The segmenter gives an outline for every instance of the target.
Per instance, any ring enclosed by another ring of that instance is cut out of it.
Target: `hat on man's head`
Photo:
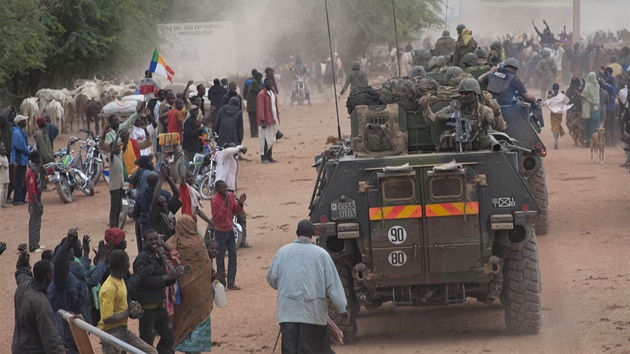
[[[118,247],[125,239],[125,232],[119,228],[110,228],[105,231],[105,233],[104,238],[105,242],[109,243],[111,242],[114,247]]]
[[[14,124],[16,124],[16,126],[19,122],[28,120],[28,117],[23,115],[17,115],[14,119]]]
[[[36,122],[39,128],[40,128],[44,127],[46,123],[46,119],[44,117],[40,117],[38,118],[37,118]]]

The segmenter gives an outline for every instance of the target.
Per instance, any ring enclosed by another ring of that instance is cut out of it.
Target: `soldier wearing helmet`
[[[473,39],[471,30],[465,27],[461,32],[460,37],[456,43],[455,49],[453,55],[453,60],[452,64],[461,68],[465,69],[463,61],[464,56],[468,53],[473,53],[478,46],[477,42]]]
[[[411,75],[409,75],[413,78],[414,77],[422,77],[426,76],[426,72],[423,66],[414,66],[411,71]]]
[[[447,56],[455,50],[456,41],[450,36],[450,32],[446,29],[442,34],[442,36],[436,42],[434,46],[434,54],[437,56]]]
[[[514,97],[523,97],[528,102],[535,103],[536,99],[527,90],[521,81],[516,75],[519,65],[518,61],[513,58],[509,58],[504,62],[502,67],[498,66],[493,67],[492,69],[478,78],[479,83],[487,84],[487,89],[497,101],[501,105],[510,105]]]
[[[474,52],[474,53],[478,58],[478,65],[480,65],[482,66],[487,64],[487,59],[488,55],[487,51],[483,48],[482,47],[478,47]]]
[[[360,87],[368,86],[368,81],[366,73],[360,70],[360,62],[355,60],[352,64],[352,68],[351,72],[347,76],[344,85],[340,93],[342,96],[346,91],[349,85],[351,93]]]
[[[500,41],[494,41],[491,46],[490,49],[487,59],[488,64],[492,67],[497,66],[502,60],[502,46]]]
[[[454,77],[459,75],[463,73],[462,69],[456,66],[450,66],[452,67],[448,67],[445,73],[445,80],[443,84],[445,86],[453,86],[457,85],[455,83],[451,83],[451,81]]]
[[[461,81],[458,90],[460,97],[448,106],[442,109],[438,113],[433,113],[429,105],[431,99],[429,94],[422,97],[419,102],[421,107],[423,116],[430,125],[435,125],[445,123],[451,119],[454,114],[459,112],[460,116],[469,120],[471,127],[471,131],[470,142],[465,145],[465,150],[475,150],[488,148],[490,144],[488,133],[491,130],[505,130],[506,126],[500,111],[496,112],[491,108],[481,103],[483,98],[479,84],[474,78],[468,78]],[[446,131],[441,138],[440,147],[445,147],[444,142],[452,138],[454,132]],[[455,146],[452,144],[445,144],[449,146]]]

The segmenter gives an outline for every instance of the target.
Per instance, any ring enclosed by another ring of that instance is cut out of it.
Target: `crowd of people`
[[[90,235],[79,237],[77,228],[69,229],[66,236],[51,250],[40,244],[41,219],[45,209],[41,197],[47,186],[43,165],[52,161],[58,130],[48,116],[37,119],[38,129],[30,141],[25,129],[28,118],[10,107],[0,111],[0,206],[29,204],[29,242],[18,245],[13,352],[79,353],[68,324],[55,312],[61,309],[76,314],[111,335],[147,353],[198,352],[211,350],[211,321],[213,285],[219,282],[229,291],[241,290],[237,282],[237,241],[233,226],[235,218],[244,229],[240,247],[248,248],[244,193],[237,197],[239,161],[244,160],[245,108],[251,138],[258,138],[261,164],[275,163],[273,147],[282,136],[280,129],[279,91],[274,68],[270,66],[261,72],[254,68],[240,93],[236,83],[215,79],[212,86],[196,85],[196,94],[190,91],[194,81],[189,81],[182,93],[160,88],[147,71],[138,91],[150,98],[122,121],[118,115],[107,116],[98,145],[108,162],[110,203],[108,225],[94,257],[90,259]],[[457,40],[446,30],[431,49],[392,48],[387,66],[390,76],[418,77],[443,73],[442,85],[453,86],[460,96],[461,110],[480,116],[481,129],[506,130],[499,106],[511,104],[516,96],[532,104],[540,101],[549,109],[555,149],[565,132],[561,124],[565,112],[567,129],[575,144],[588,147],[595,129],[604,126],[609,144],[622,140],[629,159],[621,166],[630,168],[630,111],[628,105],[630,48],[606,49],[606,44],[628,41],[627,31],[598,33],[588,42],[572,43],[570,33],[553,34],[545,21],[545,29],[535,35],[507,36],[484,47],[474,39],[472,30],[463,25],[457,26]],[[307,347],[314,352],[329,350],[330,337],[326,326],[327,296],[340,314],[346,314],[344,292],[329,254],[312,244],[313,225],[304,219],[297,227],[297,241],[280,249],[266,275],[270,286],[278,290],[278,318],[283,336],[282,352],[293,353]],[[309,64],[292,55],[282,68],[283,73],[311,76],[310,85],[330,100],[334,85],[343,83],[340,94],[367,86],[369,72],[377,68],[366,55],[359,56],[346,72],[338,54],[321,63],[313,56]],[[195,185],[192,164],[200,153],[206,166],[213,157],[217,163],[215,191],[207,214]],[[119,228],[126,182],[136,190],[135,205],[129,216],[134,219],[138,255],[132,263],[127,251],[126,233]],[[436,124],[452,114],[452,106],[435,113],[429,107],[430,96],[420,99],[421,113],[429,124]],[[121,349],[104,340],[103,353],[119,353]],[[138,337],[128,327],[128,319],[139,319]],[[208,224],[210,232],[199,232],[198,218]],[[30,255],[41,254],[41,260],[30,266]],[[320,271],[304,278],[304,267]],[[526,86],[540,88],[538,100]],[[285,93],[293,91],[293,75],[282,75],[292,80]],[[219,147],[215,155],[207,151],[215,142]],[[126,160],[127,152],[133,152],[133,167]],[[0,255],[7,245],[0,242]]]

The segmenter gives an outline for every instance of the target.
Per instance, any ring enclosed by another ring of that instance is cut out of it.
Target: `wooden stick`
[[[278,332],[278,333],[274,346],[272,353],[275,353],[280,336],[281,332],[281,327]]]

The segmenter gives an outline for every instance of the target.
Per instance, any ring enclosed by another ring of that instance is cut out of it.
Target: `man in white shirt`
[[[217,181],[221,180],[226,182],[229,191],[235,193],[237,189],[237,177],[239,165],[239,153],[245,154],[247,150],[246,146],[240,145],[237,146],[231,142],[227,147],[217,153],[215,158],[216,164],[216,179]],[[244,248],[248,248],[252,247],[247,242],[246,213],[237,214],[237,222],[242,226],[243,232],[243,237],[240,247]]]

